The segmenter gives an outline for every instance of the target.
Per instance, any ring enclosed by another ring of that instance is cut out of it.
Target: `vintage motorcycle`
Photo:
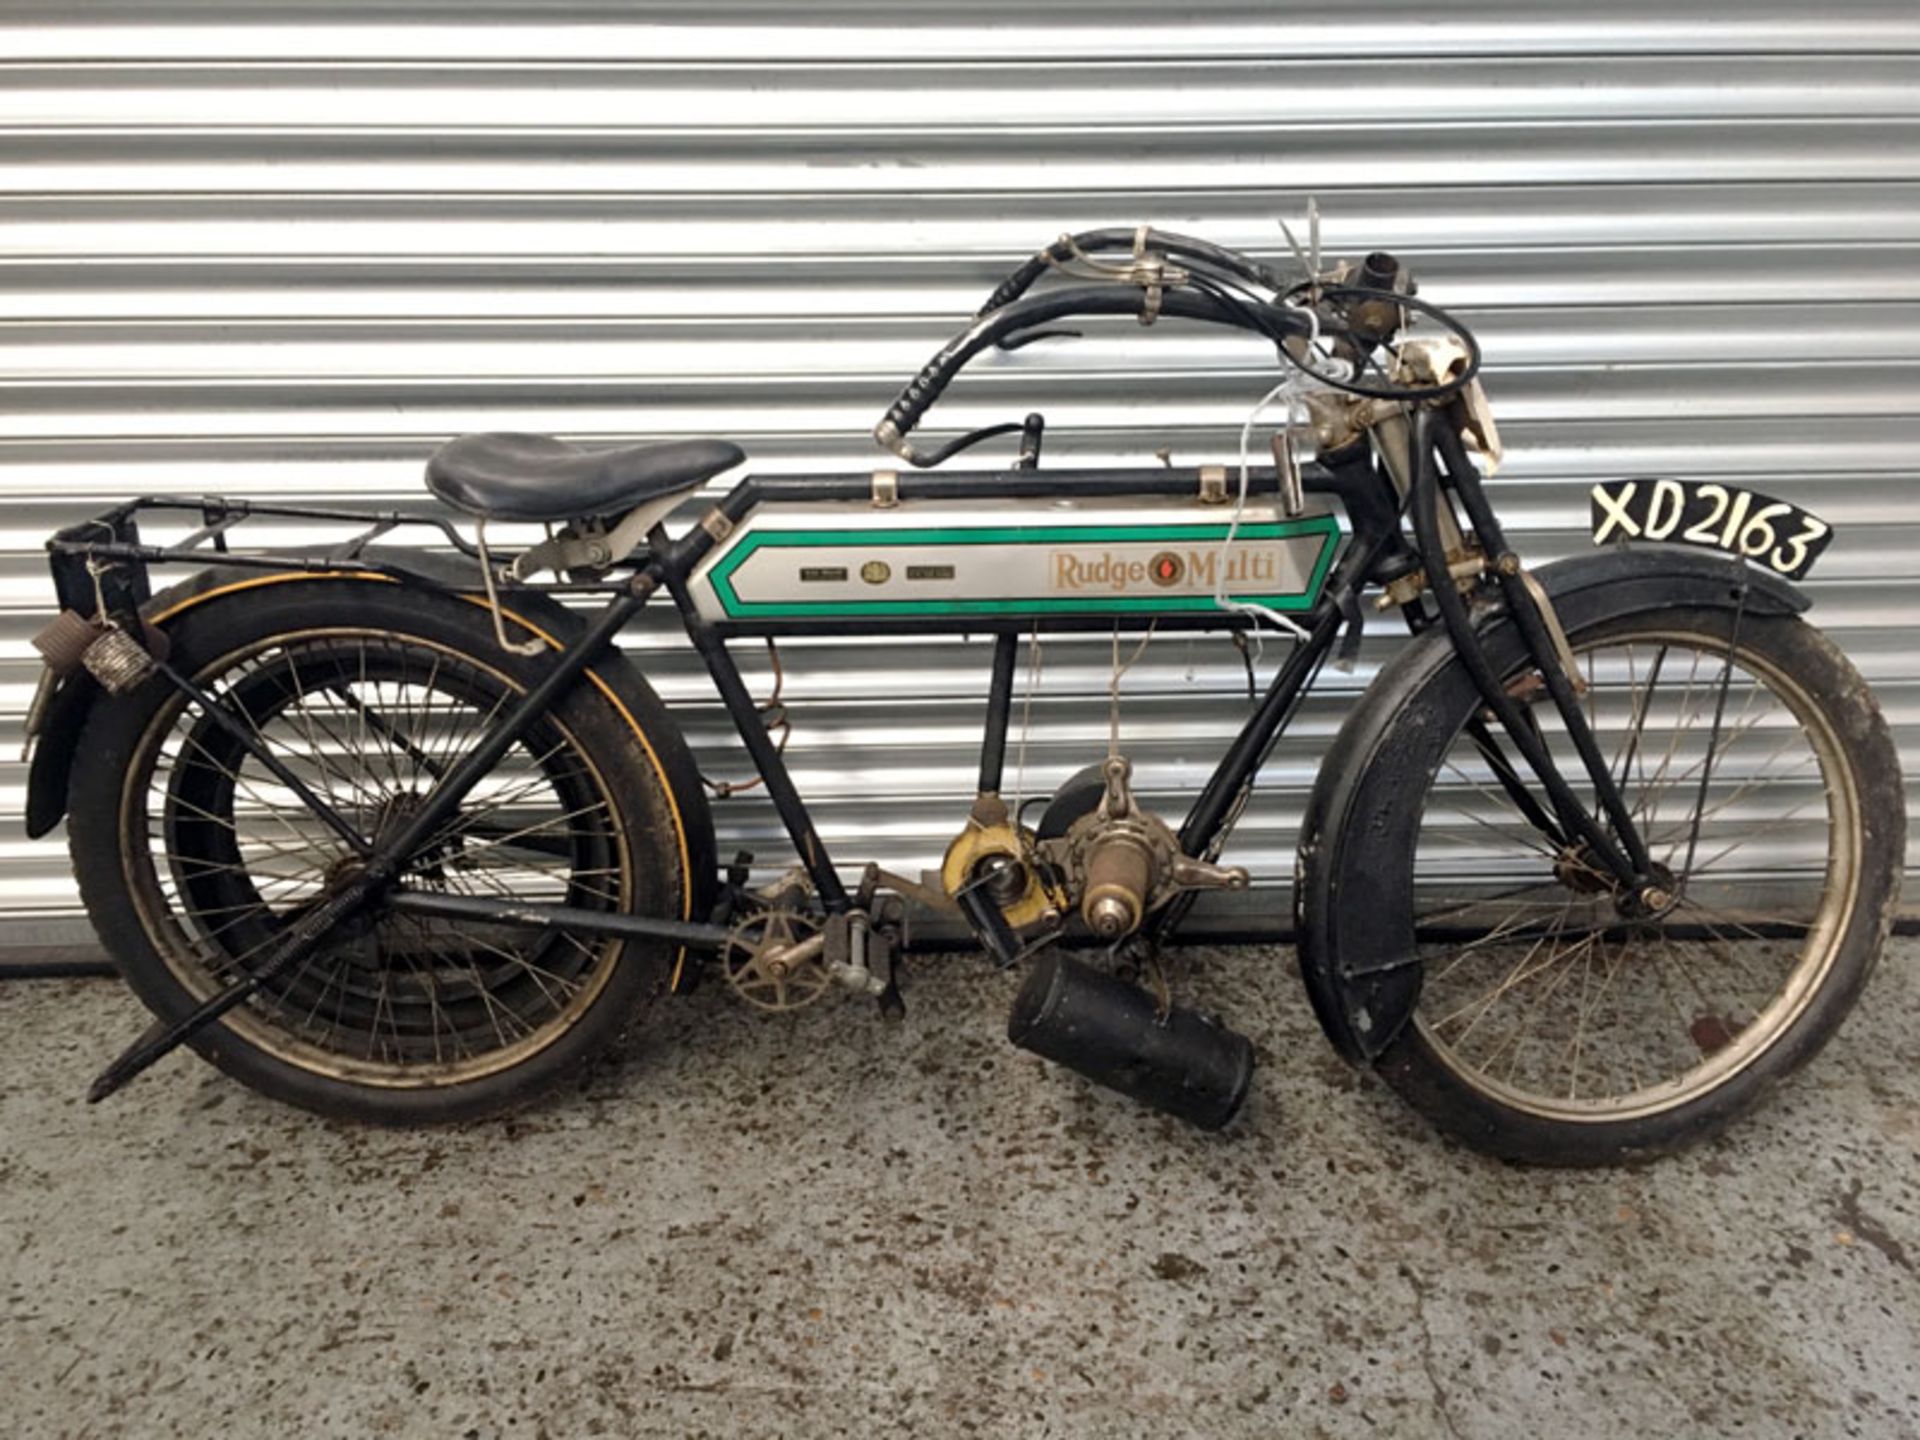
[[[1029,967],[1008,1024],[1013,1042],[1205,1127],[1226,1125],[1249,1091],[1250,1042],[1178,998],[1177,931],[1199,893],[1249,885],[1221,854],[1275,739],[1329,658],[1354,646],[1368,613],[1396,612],[1413,636],[1380,671],[1324,756],[1299,843],[1292,924],[1307,994],[1331,1042],[1464,1143],[1512,1160],[1585,1165],[1667,1151],[1718,1131],[1815,1052],[1856,1000],[1890,929],[1906,825],[1898,758],[1880,708],[1794,589],[1832,533],[1799,507],[1727,485],[1635,478],[1592,488],[1593,552],[1532,570],[1510,549],[1483,483],[1502,456],[1473,337],[1384,252],[1328,268],[1296,246],[1299,271],[1148,226],[1064,236],[1014,271],[889,407],[874,436],[905,468],[835,476],[761,475],[720,439],[588,451],[539,434],[470,435],[432,457],[428,489],[470,520],[195,498],[136,498],[49,540],[60,615],[36,641],[47,666],[31,723],[30,834],[67,820],[79,887],[102,941],[156,1021],[93,1085],[96,1101],[182,1043],[261,1092],[326,1113],[394,1124],[469,1119],[527,1100],[600,1051],[649,999],[713,970],[747,1002],[777,1011],[852,992],[901,1010],[896,953],[912,915],[957,911],[995,964]],[[781,760],[781,708],[755,702],[728,641],[889,632],[993,636],[977,795],[936,876],[841,869]],[[923,451],[915,427],[969,360],[1047,337],[1069,316],[1226,325],[1272,344],[1281,380],[1242,429],[1238,466],[1041,471],[1042,416],[984,428]],[[1291,644],[1205,786],[1176,823],[1139,804],[1120,726],[1120,674],[1153,634],[1199,628]],[[703,779],[673,719],[615,639],[658,596],[676,609],[798,854],[773,885],[718,860]],[[1031,807],[1001,794],[1023,648],[1028,701],[1044,638],[1085,631],[1114,637],[1108,750]],[[293,555],[246,541],[280,521],[351,527],[339,543]],[[1018,437],[1008,468],[919,474],[993,436]],[[718,498],[681,534],[664,519],[703,485]],[[149,568],[183,561],[204,569],[155,594]],[[1251,437],[1271,406],[1270,456],[1250,464]]]

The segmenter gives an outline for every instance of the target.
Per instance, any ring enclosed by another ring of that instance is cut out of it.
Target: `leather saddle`
[[[460,437],[441,447],[428,462],[427,487],[437,497],[462,511],[484,518],[547,521],[613,516],[688,490],[745,461],[745,453],[729,442],[709,438],[588,451],[550,436],[519,433],[490,433]]]

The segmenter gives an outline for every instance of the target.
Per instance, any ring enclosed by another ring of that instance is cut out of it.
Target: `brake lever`
[[[933,468],[963,451],[986,440],[1005,434],[1025,433],[1025,423],[1016,421],[987,426],[958,436],[929,453],[916,452],[903,438],[898,445],[889,447],[898,456],[917,468]]]
[[[1002,339],[996,342],[996,348],[1003,352],[1012,352],[1042,340],[1061,338],[1075,339],[1083,337],[1083,332],[1066,329],[1046,330],[1042,329]]]

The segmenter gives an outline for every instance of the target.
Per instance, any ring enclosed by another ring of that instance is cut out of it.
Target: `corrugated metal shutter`
[[[1429,294],[1477,323],[1513,456],[1496,493],[1530,556],[1583,546],[1586,483],[1627,472],[1729,477],[1807,504],[1842,528],[1814,586],[1819,615],[1876,683],[1909,751],[1920,737],[1920,663],[1904,610],[1920,565],[1920,493],[1908,471],[1920,437],[1920,20],[1909,0],[1877,4],[1216,6],[715,4],[695,9],[529,4],[9,6],[0,24],[0,514],[6,554],[0,704],[10,758],[37,668],[27,644],[48,600],[38,545],[47,530],[127,493],[164,490],[390,502],[418,497],[421,462],[443,437],[477,427],[549,430],[587,441],[715,433],[740,439],[764,470],[871,468],[867,429],[889,396],[1008,266],[1063,229],[1149,220],[1262,252],[1281,248],[1274,219],[1319,196],[1335,251],[1386,246],[1411,256]],[[984,643],[787,647],[795,771],[842,859],[931,865],[961,817],[971,783]],[[1267,374],[1259,346],[1172,330],[1022,352],[968,380],[937,418],[954,426],[1044,409],[1053,463],[1222,459]],[[1238,721],[1239,664],[1222,641],[1165,640],[1128,676],[1127,726],[1152,795],[1195,786]],[[1391,642],[1383,637],[1308,705],[1241,828],[1240,858],[1279,882],[1318,751]],[[1102,751],[1106,646],[1087,642],[1051,648],[1025,769],[1032,792]],[[47,937],[76,912],[63,847],[20,839],[25,771],[0,771],[0,933]],[[675,637],[657,626],[632,642],[716,771],[729,771],[724,718]],[[723,806],[724,842],[777,850],[769,812],[749,799]]]

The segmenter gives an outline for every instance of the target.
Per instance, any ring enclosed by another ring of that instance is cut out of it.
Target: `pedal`
[[[890,949],[884,937],[875,934],[866,915],[856,910],[828,916],[824,932],[824,960],[827,973],[835,983],[855,992],[876,996],[883,995],[891,980],[874,972],[873,961],[877,952],[890,957]],[[883,962],[890,972],[890,958]]]

